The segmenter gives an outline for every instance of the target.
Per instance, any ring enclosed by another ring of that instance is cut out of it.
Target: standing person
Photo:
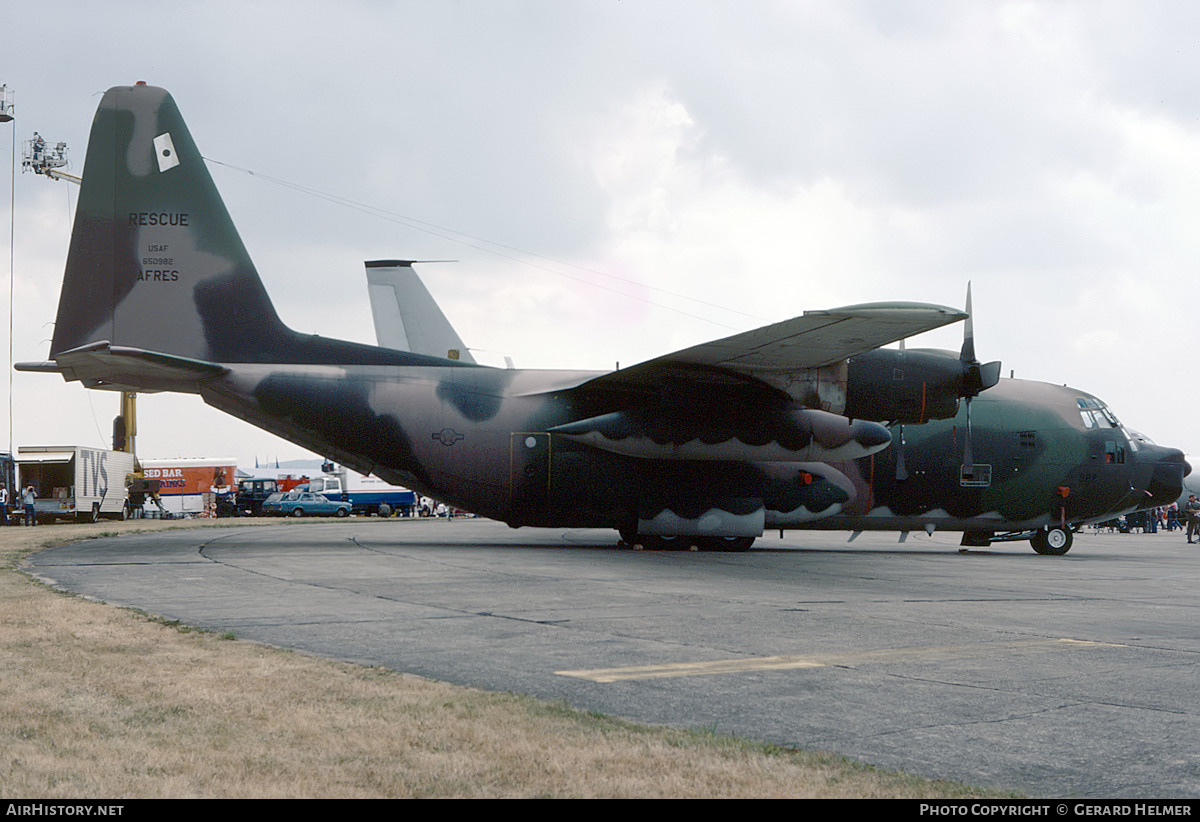
[[[1193,536],[1200,532],[1200,502],[1195,494],[1191,494],[1185,506],[1185,512],[1187,527],[1187,540],[1188,544],[1193,544]]]
[[[0,525],[5,526],[9,525],[8,513],[9,493],[5,483],[0,482]]]
[[[129,489],[128,496],[128,502],[130,509],[132,519],[140,519],[144,517],[144,507],[146,494],[144,489],[145,481],[135,480]]]
[[[36,526],[36,521],[35,506],[36,494],[32,485],[30,484],[25,489],[23,493],[23,504],[25,516],[25,522],[26,526]]]

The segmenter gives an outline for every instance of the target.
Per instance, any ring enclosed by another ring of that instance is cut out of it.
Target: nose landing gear
[[[1073,534],[1071,529],[1057,526],[1036,530],[1030,538],[1030,542],[1035,552],[1045,555],[1065,555],[1070,549],[1073,542]]]

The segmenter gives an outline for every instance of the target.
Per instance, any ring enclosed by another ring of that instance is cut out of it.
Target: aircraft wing
[[[649,361],[646,365],[660,361],[714,366],[744,373],[826,366],[904,338],[967,318],[959,309],[928,304],[895,302],[863,304],[821,311],[809,311],[798,317],[686,349]]]
[[[930,304],[903,302],[879,302],[818,311],[809,311],[798,317],[685,349],[607,374],[587,383],[593,386],[646,385],[660,382],[665,374],[706,372],[712,382],[753,380],[766,383],[788,393],[795,383],[793,376],[798,372],[829,366],[895,341],[965,319],[968,315],[958,309]]]

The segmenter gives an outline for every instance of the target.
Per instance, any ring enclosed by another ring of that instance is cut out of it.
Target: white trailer
[[[39,521],[66,518],[82,521],[96,521],[102,518],[123,519],[128,516],[127,482],[134,469],[133,455],[129,453],[76,446],[19,446],[17,457],[18,486],[12,498],[17,515],[22,513],[24,489],[32,484],[35,492],[35,513]]]

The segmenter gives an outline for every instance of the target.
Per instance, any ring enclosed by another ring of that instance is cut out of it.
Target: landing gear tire
[[[1036,553],[1046,555],[1065,555],[1070,549],[1073,542],[1073,533],[1068,529],[1057,526],[1036,531],[1030,539],[1031,544]]]
[[[749,550],[755,541],[755,537],[703,537],[696,540],[697,546],[704,551],[731,552],[744,552]]]
[[[393,512],[391,506],[387,503],[380,503],[378,510],[378,517],[385,519],[391,517]]]
[[[669,536],[641,536],[637,537],[637,541],[642,545],[645,550],[672,551],[679,551],[687,549],[689,545],[688,539],[677,535]]]

